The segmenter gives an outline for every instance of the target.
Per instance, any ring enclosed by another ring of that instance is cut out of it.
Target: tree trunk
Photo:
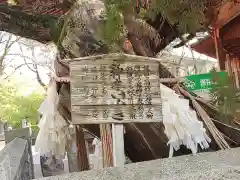
[[[0,24],[1,22],[0,30],[15,34],[15,35],[24,37],[39,41],[40,42],[45,43],[51,41],[55,41],[58,35],[57,33],[57,29],[59,25],[61,25],[62,24],[58,23],[58,18],[51,15],[38,15],[36,16],[28,14],[22,12],[20,8],[16,6],[9,6],[6,4],[0,4]]]
[[[78,4],[70,10],[76,12],[69,15],[69,22],[73,23],[76,19],[74,26],[68,26],[67,32],[64,35],[62,43],[58,44],[57,43],[59,52],[56,58],[55,65],[55,69],[58,76],[65,76],[69,75],[68,63],[64,62],[64,58],[72,58],[82,56],[87,56],[105,53],[108,53],[108,48],[97,40],[95,37],[97,27],[99,27],[101,23],[100,15],[96,12],[92,14],[88,12],[93,9],[88,6],[89,3],[96,6],[98,11],[100,11],[102,2],[97,0],[93,1],[90,0],[85,6]],[[0,4],[0,30],[6,31],[24,37],[33,39],[44,43],[51,41],[58,43],[59,38],[62,31],[63,23],[62,21],[59,22],[58,16],[47,13],[45,15],[41,15],[34,13],[27,13],[16,6],[9,6],[5,4]],[[164,132],[164,127],[162,123],[151,123],[147,124],[125,124],[126,134],[124,135],[125,147],[125,154],[134,162],[150,160],[158,158],[168,157],[168,149],[167,144],[168,140]],[[155,35],[160,37],[157,42],[151,35],[145,32],[150,32],[142,26],[144,28],[139,29],[142,35],[137,34],[132,26],[135,24],[141,26],[136,21],[132,24],[128,24],[129,31],[128,34],[128,38],[131,42],[133,49],[137,55],[144,56],[154,56],[176,38],[177,34],[173,27],[159,14],[154,21],[150,19],[146,21],[150,27],[154,29]],[[70,101],[70,88],[69,84],[63,83],[58,83],[58,91],[60,96],[59,111],[66,119],[71,120]],[[160,78],[174,78],[174,76],[162,65],[160,65]],[[98,125],[85,125],[83,126],[99,137],[100,136],[99,127]],[[183,153],[190,153],[187,151],[183,151]]]

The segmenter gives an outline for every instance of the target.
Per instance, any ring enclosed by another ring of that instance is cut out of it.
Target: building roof
[[[197,51],[198,53],[206,55],[213,58],[216,58],[216,52],[213,38],[210,36],[207,37],[196,43],[191,46],[193,50]]]
[[[240,57],[240,5],[240,1],[235,1],[237,2],[230,1],[232,2],[223,3],[218,9],[218,15],[214,18],[217,19],[210,24],[212,24],[211,26],[215,28],[219,28],[219,35],[222,39],[221,38],[223,45],[223,49],[229,53],[231,55],[236,57]],[[198,52],[214,58],[216,58],[216,53],[213,36],[211,34],[210,36],[193,45],[192,46],[193,49]]]

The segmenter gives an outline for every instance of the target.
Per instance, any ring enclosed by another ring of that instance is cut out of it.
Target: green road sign
[[[214,81],[223,80],[227,78],[228,76],[226,72],[215,72],[213,73],[202,74],[187,76],[185,76],[184,83],[183,81],[185,87],[189,90],[194,91],[205,91],[211,89],[213,87]]]

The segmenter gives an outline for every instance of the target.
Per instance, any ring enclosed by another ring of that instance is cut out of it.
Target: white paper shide
[[[198,120],[196,112],[190,108],[189,104],[189,100],[182,98],[171,89],[161,84],[161,91],[163,106],[163,123],[165,127],[165,133],[169,140],[168,144],[170,145],[169,157],[173,157],[173,151],[179,150],[181,145],[185,145],[189,150],[190,148],[193,154],[197,153],[198,147],[199,145],[203,149],[209,148],[209,144],[211,140],[208,136],[202,122]]]
[[[54,155],[57,157],[61,157],[65,155],[66,146],[67,140],[70,136],[68,125],[68,124],[62,116],[57,109],[59,99],[56,87],[56,83],[53,79],[49,85],[46,97],[45,99],[38,110],[42,115],[39,125],[40,130],[36,140],[35,149],[42,155]]]

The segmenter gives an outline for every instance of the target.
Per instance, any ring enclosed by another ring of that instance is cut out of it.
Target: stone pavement
[[[221,180],[240,180],[240,148],[208,153],[200,153],[196,155],[181,156],[168,159],[162,159],[126,165],[124,168],[109,168],[101,170],[94,170],[78,173],[74,173],[61,176],[57,176],[40,179],[38,180]]]

